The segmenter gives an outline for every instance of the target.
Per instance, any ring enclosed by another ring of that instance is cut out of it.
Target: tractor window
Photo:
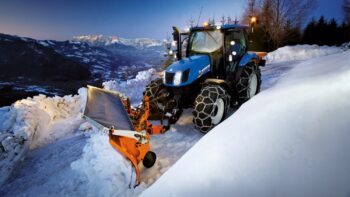
[[[195,32],[192,34],[191,43],[191,51],[195,52],[204,53],[210,53],[216,51],[222,47],[223,43],[223,36],[221,32],[219,31],[197,31],[199,32]]]
[[[230,46],[231,49],[231,50],[236,52],[239,58],[243,53],[244,53],[247,47],[246,40],[246,39],[242,30],[232,30],[234,31],[229,31],[226,36],[226,41],[225,45],[228,46]],[[229,45],[230,41],[234,41],[235,43],[235,45],[231,46]]]

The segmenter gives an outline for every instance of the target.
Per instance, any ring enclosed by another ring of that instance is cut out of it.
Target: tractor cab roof
[[[223,25],[213,25],[197,27],[193,27],[189,30],[192,31],[202,31],[211,30],[220,29],[226,31],[224,30],[235,29],[244,29],[248,28],[248,26],[235,24],[227,24]]]

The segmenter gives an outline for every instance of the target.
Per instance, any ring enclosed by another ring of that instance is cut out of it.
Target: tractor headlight
[[[179,85],[181,82],[182,75],[182,71],[178,71],[175,73],[174,80],[173,81],[174,85]]]

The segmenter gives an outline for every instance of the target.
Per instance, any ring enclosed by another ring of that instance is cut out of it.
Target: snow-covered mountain
[[[146,49],[144,48],[159,47],[163,47],[165,42],[154,39],[146,38],[127,39],[116,36],[115,36],[93,35],[84,35],[80,36],[75,36],[72,41],[84,42],[88,43],[93,46],[106,46],[115,44],[119,44],[127,46],[131,46],[137,48]]]
[[[41,43],[34,39],[20,37],[3,34],[0,34],[0,106],[9,105],[17,100],[42,93],[50,95],[57,95],[74,94],[79,87],[91,81],[92,76],[90,66],[84,62],[71,59],[49,47],[43,46]]]
[[[123,44],[122,42],[116,41],[118,37],[114,36],[109,37],[99,36],[80,36],[75,38],[71,41],[66,41],[62,42],[50,40],[37,41],[44,46],[52,48],[57,52],[65,56],[70,59],[88,64],[91,66],[91,71],[95,79],[108,80],[116,79],[123,80],[129,79],[135,77],[138,72],[152,67],[156,67],[161,63],[164,47],[161,43],[157,45],[155,43],[147,45],[140,42],[140,44],[128,45]],[[138,39],[133,40],[129,39],[121,39],[132,43],[137,43]],[[153,43],[152,39],[144,39],[146,44],[147,40]]]
[[[39,96],[18,101],[11,106],[0,108],[0,182],[5,181],[0,188],[0,196],[46,196],[52,194],[63,196],[89,195],[94,196],[137,196],[144,190],[144,196],[162,195],[167,196],[227,195],[250,196],[336,196],[347,194],[350,181],[350,163],[347,154],[350,150],[349,140],[350,81],[350,51],[336,48],[311,47],[307,46],[285,47],[268,55],[273,57],[262,70],[263,81],[261,93],[246,103],[231,116],[203,137],[193,129],[191,110],[185,111],[178,123],[172,126],[166,134],[152,137],[151,146],[158,156],[155,166],[149,169],[142,169],[142,184],[134,190],[129,188],[132,172],[130,163],[118,154],[108,143],[108,136],[97,132],[81,118],[86,98],[86,89],[80,89],[79,95],[60,97]],[[104,83],[106,89],[119,91],[140,101],[144,87],[153,77],[154,69],[138,73],[136,78],[124,82],[112,81]],[[300,56],[286,56],[287,51],[294,52]]]
[[[16,100],[41,93],[48,94],[64,95],[77,92],[78,88],[87,84],[102,84],[103,81],[113,80],[117,80],[121,81],[134,78],[139,71],[146,70],[152,68],[158,68],[164,58],[163,55],[165,49],[161,41],[150,39],[127,39],[115,37],[91,36],[86,36],[78,37],[72,41],[38,40],[10,35],[0,34],[0,67],[3,72],[0,72],[0,106],[10,104]],[[58,84],[57,79],[64,79],[64,84]],[[72,80],[76,80],[77,82],[71,83]],[[17,91],[16,96],[13,91]]]

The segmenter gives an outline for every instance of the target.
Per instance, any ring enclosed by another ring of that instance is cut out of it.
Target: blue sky
[[[146,37],[160,39],[164,39],[167,34],[171,35],[171,26],[175,25],[183,28],[190,17],[197,20],[201,8],[203,5],[203,10],[200,22],[202,22],[210,17],[214,17],[218,18],[224,14],[225,16],[240,17],[243,8],[245,4],[245,0],[99,0],[59,0],[55,1],[45,0],[0,0],[0,32],[3,33],[13,34],[41,39],[47,39],[66,40],[75,35],[90,34],[116,35],[127,38]],[[335,17],[338,21],[342,21],[341,0],[317,0],[317,8],[313,11],[312,16],[317,18],[321,15],[325,15],[328,18]]]

